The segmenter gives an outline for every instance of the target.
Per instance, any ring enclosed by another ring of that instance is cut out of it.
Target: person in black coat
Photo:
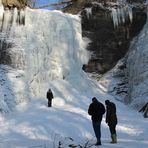
[[[105,108],[103,104],[96,99],[96,97],[94,97],[93,99],[92,97],[92,102],[89,107],[88,110],[88,114],[91,115],[92,123],[95,135],[97,139],[97,141],[95,145],[101,145],[101,123],[103,115],[105,112]]]
[[[52,100],[54,97],[53,98],[53,94],[50,88],[47,92],[46,97],[48,100],[48,107],[51,107],[52,105]]]
[[[115,103],[108,101],[110,100],[105,100],[106,110],[107,110],[106,115],[106,123],[108,124],[111,135],[111,139],[112,139],[111,143],[117,143],[117,136],[116,132],[117,118],[116,111],[116,107]]]

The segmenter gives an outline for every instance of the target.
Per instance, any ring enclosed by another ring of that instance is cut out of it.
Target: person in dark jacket
[[[47,92],[46,97],[48,100],[48,107],[51,107],[52,105],[52,100],[54,97],[53,98],[53,94],[50,88]]]
[[[95,135],[97,139],[97,141],[95,145],[101,145],[101,125],[102,117],[105,112],[105,108],[103,104],[96,99],[96,97],[94,97],[93,99],[92,97],[92,102],[89,106],[88,110],[88,114],[91,115],[92,123]]]
[[[108,100],[106,100],[105,103],[107,112],[106,113],[106,123],[108,124],[111,135],[111,139],[112,139],[111,143],[117,143],[117,137],[116,130],[117,120],[116,109],[116,105],[112,102],[111,102]]]

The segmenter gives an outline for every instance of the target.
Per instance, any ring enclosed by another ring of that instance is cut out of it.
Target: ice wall
[[[142,105],[143,104],[146,102],[148,102],[148,21],[147,21],[144,27],[139,36],[134,39],[132,45],[131,43],[131,48],[128,54],[127,64],[128,76],[129,88],[129,92],[126,100],[127,100],[133,104],[134,106],[140,104]]]
[[[7,11],[7,18],[8,22],[4,21],[5,23],[3,31],[2,31],[9,41],[13,43],[13,47],[9,49],[9,54],[10,52],[13,67],[16,69],[22,70],[21,76],[25,87],[24,89],[25,97],[35,96],[33,97],[45,97],[46,92],[49,87],[49,82],[56,79],[66,79],[71,76],[76,74],[82,73],[82,66],[88,62],[89,55],[87,50],[85,50],[86,42],[83,41],[81,33],[81,21],[79,16],[69,15],[71,14],[65,14],[61,12],[57,11],[39,10],[32,10],[28,8],[21,12],[20,17],[26,18],[24,24],[20,25],[16,23],[17,19],[13,19],[15,23],[12,23],[11,27],[8,27],[9,17],[13,12]],[[17,18],[16,13],[13,13],[13,18]]]

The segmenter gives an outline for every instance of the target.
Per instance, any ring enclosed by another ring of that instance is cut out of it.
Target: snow
[[[72,101],[70,105],[61,97],[55,97],[53,101],[53,107],[48,109],[47,105],[47,101],[44,97],[37,100],[33,100],[28,103],[22,103],[21,105],[17,106],[16,111],[6,115],[0,118],[0,125],[1,127],[0,132],[4,133],[0,135],[1,140],[0,145],[1,148],[8,148],[6,147],[15,148],[41,147],[45,147],[49,148],[58,147],[58,142],[63,140],[63,146],[68,148],[68,144],[79,144],[84,145],[88,140],[91,145],[95,140],[90,118],[87,113],[87,108],[91,100],[91,99],[86,96],[79,96],[81,100],[75,105]],[[138,113],[128,107],[124,105],[119,102],[115,101],[118,111],[118,124],[117,128],[118,138],[118,144],[113,145],[109,143],[110,141],[110,136],[108,128],[105,122],[105,115],[102,122],[102,147],[104,148],[115,147],[120,148],[118,147],[124,148],[128,147],[133,148],[138,148],[140,147],[145,148],[148,146],[147,131],[147,127],[148,121],[145,119]],[[105,95],[103,95],[104,98],[109,97],[106,93]],[[70,137],[75,141],[70,141]],[[74,101],[78,101],[77,97]],[[99,99],[103,102],[103,99]],[[99,93],[97,97],[99,98]]]
[[[83,64],[87,63],[89,57],[89,53],[85,49],[87,42],[84,41],[81,35],[81,21],[79,16],[70,15],[57,11],[33,10],[27,9],[25,12],[25,25],[13,25],[8,40],[16,44],[10,49],[13,59],[15,70],[5,65],[1,65],[0,70],[0,83],[1,109],[3,113],[0,114],[0,148],[31,148],[35,147],[44,148],[57,148],[61,143],[61,147],[68,148],[68,144],[82,145],[83,147],[88,143],[87,147],[96,141],[91,123],[91,119],[87,112],[88,107],[91,102],[91,98],[95,96],[104,104],[105,99],[109,99],[115,102],[117,106],[118,124],[117,128],[118,140],[118,144],[110,144],[110,135],[108,127],[105,122],[105,114],[102,123],[102,148],[140,148],[138,147],[144,148],[148,147],[148,120],[144,118],[141,114],[118,101],[114,99],[114,97],[108,94],[102,88],[95,80],[91,80],[82,69]],[[47,106],[46,92],[49,87],[53,90],[54,97],[53,102],[53,107],[49,108]]]
[[[148,25],[148,21],[147,21],[143,29],[138,36],[134,38],[131,45],[130,50],[128,54],[127,62],[127,66],[128,72],[127,71],[129,82],[129,93],[128,97],[130,97],[133,102],[134,106],[138,106],[140,104],[144,105],[148,100],[147,96],[148,94],[147,90],[148,80],[148,65],[147,67],[148,61],[148,43],[147,45],[148,37],[148,30],[147,32]]]
[[[129,98],[128,100],[128,97],[126,101],[125,99],[127,95],[128,89],[128,82],[127,78],[128,79],[126,75],[127,72],[125,66],[125,60],[126,62],[125,58],[121,58],[123,59],[120,59],[116,65],[109,71],[102,76],[104,77],[102,77],[98,80],[100,85],[101,85],[101,88],[106,92],[110,93],[112,95],[118,100],[122,102],[130,102]],[[123,68],[120,67],[125,67]]]

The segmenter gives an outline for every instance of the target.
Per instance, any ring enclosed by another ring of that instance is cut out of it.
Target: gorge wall
[[[113,19],[110,11],[105,7],[115,7],[110,3],[106,2],[118,2],[116,1],[100,1],[90,1],[84,2],[79,0],[69,7],[66,7],[65,12],[74,13],[75,15],[79,11],[82,17],[82,28],[84,37],[88,37],[91,41],[87,48],[91,53],[91,58],[88,64],[83,67],[85,71],[90,73],[94,72],[98,74],[103,74],[104,76],[100,81],[101,84],[109,90],[107,91],[111,93],[116,96],[117,96],[123,101],[127,103],[131,103],[135,106],[142,105],[147,101],[146,97],[148,93],[146,88],[147,84],[147,65],[146,67],[147,59],[147,44],[146,46],[147,33],[146,29],[139,35],[138,35],[141,31],[146,23],[147,19],[147,12],[145,0],[136,0],[138,1],[130,0],[126,1],[128,5],[132,4],[132,22],[130,18],[126,19],[125,23],[119,23],[118,27],[114,26]],[[123,57],[124,59],[118,63]],[[81,10],[79,9],[81,5]],[[111,82],[113,77],[113,82]],[[115,8],[117,9],[117,5]]]
[[[135,36],[139,33],[146,21],[146,17],[145,8],[143,7],[133,7],[133,16],[132,21],[128,18],[127,18],[125,23],[121,23],[118,27],[114,26],[112,15],[110,10],[114,7],[117,8],[116,3],[112,3],[117,1],[116,0],[111,2],[110,4],[110,0],[106,1],[105,5],[103,0],[99,1],[94,0],[88,1],[78,0],[73,3],[73,4],[69,6],[64,9],[64,12],[69,13],[78,14],[79,12],[82,18],[82,29],[83,37],[88,37],[91,41],[87,48],[92,54],[91,53],[91,58],[88,64],[83,67],[86,72],[94,72],[102,74],[106,72],[115,66],[119,59],[120,59],[125,56],[129,48],[130,42],[134,36]]]
[[[148,83],[148,41],[148,20],[143,29],[140,33],[133,41],[131,45],[129,53],[128,53],[126,62],[127,68],[128,86],[128,93],[127,97],[126,97],[128,101],[133,103],[134,106],[137,106],[146,104],[148,101],[148,87],[147,89]]]
[[[136,36],[142,28],[145,23],[146,19],[146,15],[142,12],[138,12],[134,11],[133,19],[132,24],[129,20],[124,24],[119,25],[117,28],[114,28],[113,22],[111,17],[107,14],[102,12],[99,8],[93,7],[92,11],[93,15],[88,19],[83,17],[82,21],[83,35],[86,36],[91,39],[92,42],[88,45],[88,50],[92,52],[92,57],[87,66],[86,67],[86,71],[89,72],[95,72],[103,74],[115,66],[118,61],[123,57],[124,57],[127,52],[129,48],[130,42],[134,36]]]

